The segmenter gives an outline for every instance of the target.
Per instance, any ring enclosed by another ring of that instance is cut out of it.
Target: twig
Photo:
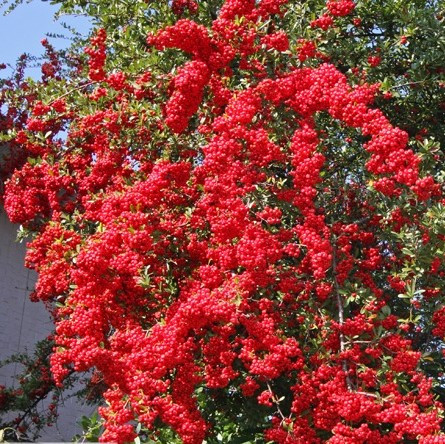
[[[364,217],[354,222],[355,224],[360,225],[367,222],[371,220],[371,217],[369,216],[365,216],[367,217]]]
[[[391,90],[401,88],[403,87],[416,85],[426,83],[428,82],[428,79],[423,79],[425,80],[409,82],[402,84],[398,85],[394,85],[394,86],[389,88],[389,90]]]
[[[354,393],[360,394],[365,396],[374,397],[372,398],[377,398],[379,397],[375,394],[366,392],[359,391],[357,391]]]
[[[346,344],[369,344],[373,342],[374,341],[368,340],[355,340],[353,341],[345,341]]]
[[[287,419],[285,415],[282,412],[280,408],[280,405],[278,399],[275,398],[275,396],[273,396],[272,399],[275,404],[276,404],[278,412],[283,420],[285,420]],[[270,382],[266,382],[266,384],[270,393],[273,395],[273,392],[269,383]]]
[[[17,421],[12,421],[8,424],[11,426],[18,426],[26,419],[28,415],[32,414],[33,410],[39,403],[45,399],[54,388],[54,386],[50,386],[46,388],[46,390],[41,395],[37,397],[33,403],[21,414],[23,415],[18,416]],[[70,369],[68,375],[67,373],[66,379],[70,377],[74,372],[74,370]]]
[[[337,262],[335,250],[335,242],[333,242],[332,264],[334,284],[338,309],[338,317],[340,326],[344,325],[344,309],[343,304],[341,298],[339,286],[337,279],[336,272]],[[353,390],[353,385],[348,373],[348,367],[347,362],[344,358],[342,361],[342,367],[346,377],[347,388],[351,391]],[[342,353],[345,351],[346,346],[346,342],[345,337],[341,330],[339,335],[340,343],[340,349]]]
[[[88,87],[99,82],[100,81],[92,81],[83,85],[77,86],[79,87],[74,88],[55,99],[50,102],[49,106],[50,106],[55,102],[73,93],[74,92]]]

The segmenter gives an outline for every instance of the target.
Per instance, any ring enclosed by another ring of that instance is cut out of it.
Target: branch
[[[389,90],[392,90],[405,87],[407,86],[409,87],[414,85],[418,85],[430,82],[434,82],[434,80],[428,79],[423,79],[425,80],[409,82],[402,84],[398,85],[394,85],[394,86],[389,88]]]
[[[340,326],[344,325],[344,311],[343,302],[341,298],[339,286],[336,275],[337,262],[336,253],[336,243],[332,241],[333,247],[332,260],[332,264],[334,284],[338,309],[338,317]],[[347,388],[351,391],[353,390],[353,385],[348,373],[348,367],[347,362],[344,358],[342,361],[342,367],[346,377]],[[345,336],[341,330],[339,335],[340,341],[340,348],[341,352],[344,352],[346,348],[346,343]]]
[[[280,408],[280,405],[278,399],[275,398],[275,396],[273,396],[272,399],[275,404],[276,404],[278,412],[283,420],[285,420],[287,419],[285,415],[282,412]],[[266,381],[266,384],[270,393],[273,394],[273,392],[269,383],[269,382]]]
[[[70,90],[57,98],[53,100],[49,103],[49,107],[50,106],[55,102],[73,93],[74,92],[88,87],[99,82],[100,81],[91,81],[87,83],[79,86]]]
[[[13,426],[17,427],[18,426],[26,419],[28,415],[32,414],[35,407],[49,395],[54,389],[54,385],[50,385],[42,394],[38,396],[35,400],[22,414],[23,415],[18,416],[18,421],[11,421],[8,425],[12,427]],[[74,372],[74,371],[75,370],[71,369],[70,370],[66,378],[66,379],[70,377]]]
[[[354,393],[360,394],[366,396],[372,397],[374,398],[378,398],[378,395],[371,393],[359,391],[357,391]]]

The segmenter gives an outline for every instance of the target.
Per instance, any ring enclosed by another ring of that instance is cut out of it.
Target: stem
[[[49,105],[51,106],[54,102],[63,98],[73,93],[74,92],[88,87],[99,82],[100,81],[91,81],[87,83],[72,89],[55,99],[51,101]]]
[[[338,317],[340,326],[344,325],[344,311],[343,302],[340,294],[340,290],[336,274],[337,263],[336,252],[336,243],[332,241],[333,247],[332,260],[332,264],[334,284],[338,309]],[[347,362],[344,358],[342,361],[342,367],[345,374],[347,386],[350,391],[354,390],[353,389],[352,382],[349,376],[348,371],[348,367]],[[346,348],[346,340],[344,335],[341,330],[339,335],[340,341],[340,349],[343,354]]]
[[[377,398],[379,397],[375,394],[366,392],[359,391],[357,391],[354,393],[360,394],[365,396],[374,397],[372,398]]]
[[[19,421],[17,422],[11,422],[10,421],[9,426],[13,427],[17,427],[26,419],[28,415],[32,414],[35,407],[42,401],[54,390],[54,385],[50,385],[42,394],[38,396],[35,400],[23,413],[23,414],[18,417]],[[70,377],[74,372],[74,370],[70,370],[66,378],[66,379]]]
[[[277,400],[274,395],[272,399],[276,405],[278,413],[279,413],[283,420],[285,420],[287,419],[280,409],[280,405],[278,400]],[[273,394],[273,392],[269,383],[270,382],[266,382],[267,387],[271,394]]]
[[[430,80],[427,79],[423,79],[425,80],[409,82],[402,84],[396,85],[388,89],[391,90],[401,88],[408,86],[410,86],[422,84],[426,83]]]

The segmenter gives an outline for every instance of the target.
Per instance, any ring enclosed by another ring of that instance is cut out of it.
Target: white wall
[[[0,208],[0,360],[18,352],[22,352],[26,349],[31,351],[37,341],[45,338],[52,331],[52,323],[43,303],[32,303],[28,296],[32,290],[37,275],[24,267],[24,261],[26,242],[21,243],[15,242],[17,228],[8,221],[3,209]],[[80,433],[80,428],[77,423],[82,415],[90,415],[94,410],[93,408],[79,405],[74,398],[66,399],[63,407],[59,409],[59,419],[56,425],[48,429],[42,437],[43,441],[56,441],[69,442],[76,433]],[[7,386],[18,386],[13,377],[21,371],[14,364],[4,368],[0,368],[0,384]]]

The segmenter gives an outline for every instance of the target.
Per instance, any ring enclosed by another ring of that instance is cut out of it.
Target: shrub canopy
[[[7,146],[2,167],[5,209],[12,222],[21,224],[22,234],[32,234],[25,263],[40,274],[32,298],[46,302],[54,317],[56,332],[51,364],[55,382],[60,385],[68,374],[94,369],[94,380],[105,386],[102,441],[187,443],[443,443],[441,429],[444,397],[442,340],[445,334],[444,273],[445,232],[444,183],[445,37],[443,2],[347,0],[293,2],[285,0],[167,1],[60,1],[61,12],[83,12],[92,18],[95,28],[88,42],[77,41],[68,53],[58,54],[47,41],[41,81],[17,78],[3,82],[0,123]]]

